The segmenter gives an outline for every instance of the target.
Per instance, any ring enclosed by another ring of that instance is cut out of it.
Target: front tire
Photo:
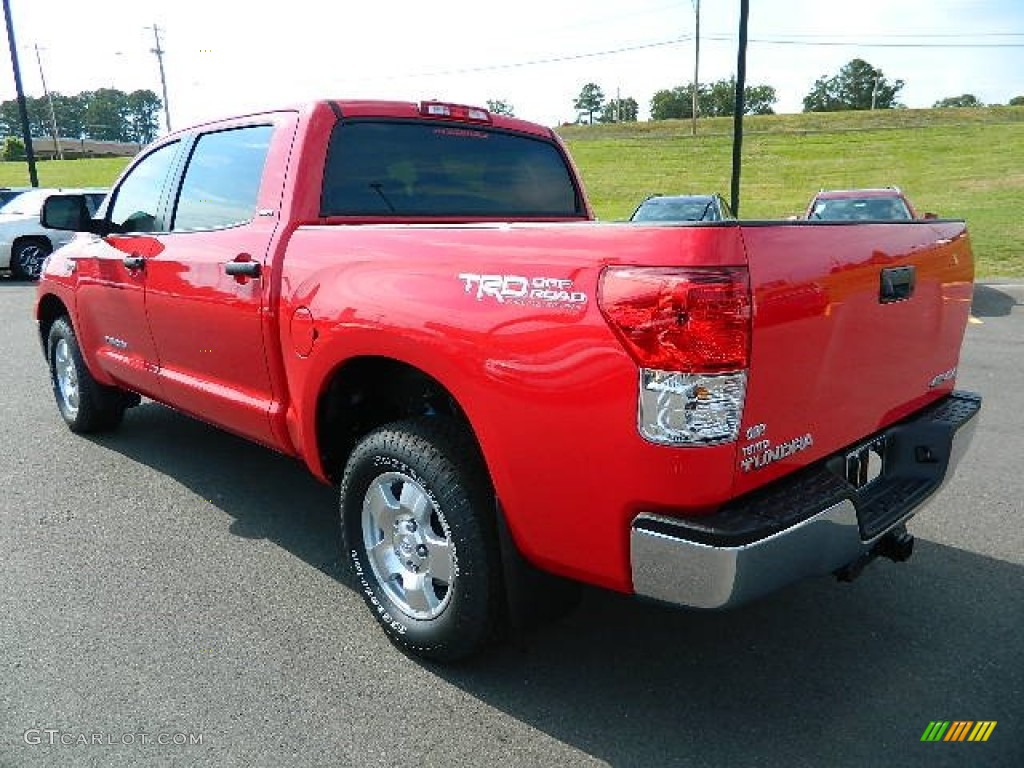
[[[367,605],[391,640],[404,650],[431,660],[454,661],[474,654],[494,638],[502,611],[501,569],[495,528],[493,492],[474,441],[459,426],[437,417],[394,423],[372,432],[357,445],[347,463],[341,487],[341,524],[344,553]]]
[[[125,409],[130,403],[130,394],[101,384],[94,379],[86,366],[70,320],[65,316],[56,319],[50,328],[47,339],[47,353],[54,395],[62,417],[72,431],[78,433],[88,433],[112,430],[121,423]]]
[[[38,280],[41,274],[43,263],[48,255],[53,251],[49,242],[41,239],[20,240],[12,249],[10,267],[14,277],[21,280]]]

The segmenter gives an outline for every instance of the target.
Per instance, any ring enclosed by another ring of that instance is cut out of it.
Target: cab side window
[[[166,231],[166,227],[160,216],[159,207],[162,192],[178,148],[176,141],[159,148],[140,161],[123,181],[117,190],[110,217],[114,232],[122,233],[153,232]]]
[[[172,226],[173,231],[222,229],[246,223],[255,216],[258,194],[273,128],[270,124],[221,131],[202,135],[194,147],[183,179]]]

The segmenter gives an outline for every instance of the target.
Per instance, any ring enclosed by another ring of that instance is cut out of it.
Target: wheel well
[[[362,437],[381,425],[404,419],[423,416],[445,416],[460,421],[473,434],[465,413],[447,389],[431,376],[412,366],[388,358],[364,357],[348,361],[335,372],[320,397],[317,410],[317,437],[319,454],[326,472],[331,479],[339,482],[349,453]]]
[[[47,340],[51,326],[59,317],[70,314],[67,308],[61,300],[52,294],[47,294],[40,299],[37,314],[41,342],[45,351]]]

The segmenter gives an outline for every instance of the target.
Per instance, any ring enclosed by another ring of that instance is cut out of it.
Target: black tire
[[[85,364],[70,320],[64,315],[53,322],[47,337],[47,356],[54,395],[62,417],[72,431],[78,433],[87,433],[113,430],[120,424],[125,410],[132,402],[133,394],[101,384],[94,379]]]
[[[41,274],[44,260],[52,251],[52,247],[48,240],[37,238],[20,240],[12,248],[10,267],[12,274],[15,278],[23,280],[38,280]]]
[[[501,568],[495,523],[493,491],[474,441],[460,426],[438,417],[392,423],[369,434],[355,447],[347,463],[340,491],[342,549],[369,609],[381,624],[390,639],[403,650],[430,660],[452,662],[472,655],[494,640],[503,623]]]

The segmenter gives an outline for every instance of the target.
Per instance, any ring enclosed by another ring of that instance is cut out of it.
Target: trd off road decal
[[[558,307],[582,309],[586,305],[588,298],[585,292],[576,290],[572,279],[541,276],[533,276],[461,273],[458,278],[463,284],[465,293],[473,295],[477,301],[494,301],[500,304],[525,305],[544,307]]]

